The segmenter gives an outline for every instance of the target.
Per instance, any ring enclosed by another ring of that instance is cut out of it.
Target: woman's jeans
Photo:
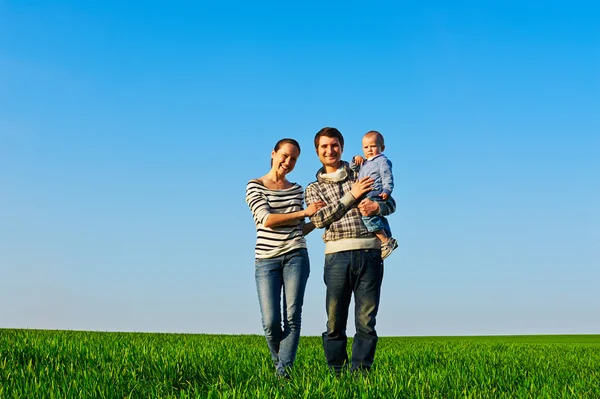
[[[255,276],[264,332],[270,352],[278,373],[282,375],[286,375],[286,370],[292,366],[296,356],[300,336],[302,307],[306,284],[310,273],[310,267],[307,249],[301,248],[273,258],[265,259],[255,259]]]

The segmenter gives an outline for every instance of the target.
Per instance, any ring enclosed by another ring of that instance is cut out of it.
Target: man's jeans
[[[272,258],[255,260],[255,276],[264,332],[270,352],[278,373],[282,375],[286,375],[286,370],[292,366],[295,359],[300,337],[302,307],[306,284],[310,271],[309,257],[306,249],[297,249],[280,256]]]
[[[327,320],[327,331],[323,333],[323,343],[326,359],[329,367],[339,373],[348,361],[346,348],[347,342],[346,330],[348,314],[352,293],[354,293],[355,311],[355,326],[356,330],[352,350],[352,369],[369,369],[373,363],[378,338],[375,328],[376,320],[380,299],[380,293],[383,276],[383,263],[380,250],[368,249],[370,250],[352,250],[326,254],[325,259],[324,279],[327,287],[326,298]]]

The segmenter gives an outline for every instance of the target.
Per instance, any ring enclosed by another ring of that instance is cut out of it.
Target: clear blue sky
[[[399,209],[389,220],[401,246],[386,262],[378,330],[380,335],[600,333],[600,39],[600,7],[593,2],[564,1],[420,2],[98,2],[60,1],[0,1],[0,327],[206,333],[262,333],[253,268],[254,224],[244,198],[245,182],[268,172],[271,147],[279,138],[292,137],[301,142],[302,154],[290,178],[306,187],[320,165],[311,140],[323,126],[339,127],[346,139],[344,159],[360,152],[361,135],[372,128],[383,132],[394,168]],[[325,327],[322,232],[316,231],[308,237],[312,271],[305,300],[303,335],[319,335]]]

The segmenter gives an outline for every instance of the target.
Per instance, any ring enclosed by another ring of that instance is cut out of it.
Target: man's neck
[[[335,166],[330,166],[324,165],[325,173],[327,174],[335,172],[341,167],[342,163],[340,162]]]

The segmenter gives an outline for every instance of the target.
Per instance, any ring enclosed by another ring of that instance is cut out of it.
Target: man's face
[[[324,166],[334,168],[339,168],[343,149],[340,143],[338,138],[327,137],[325,136],[321,136],[318,143],[317,152],[319,159]]]

